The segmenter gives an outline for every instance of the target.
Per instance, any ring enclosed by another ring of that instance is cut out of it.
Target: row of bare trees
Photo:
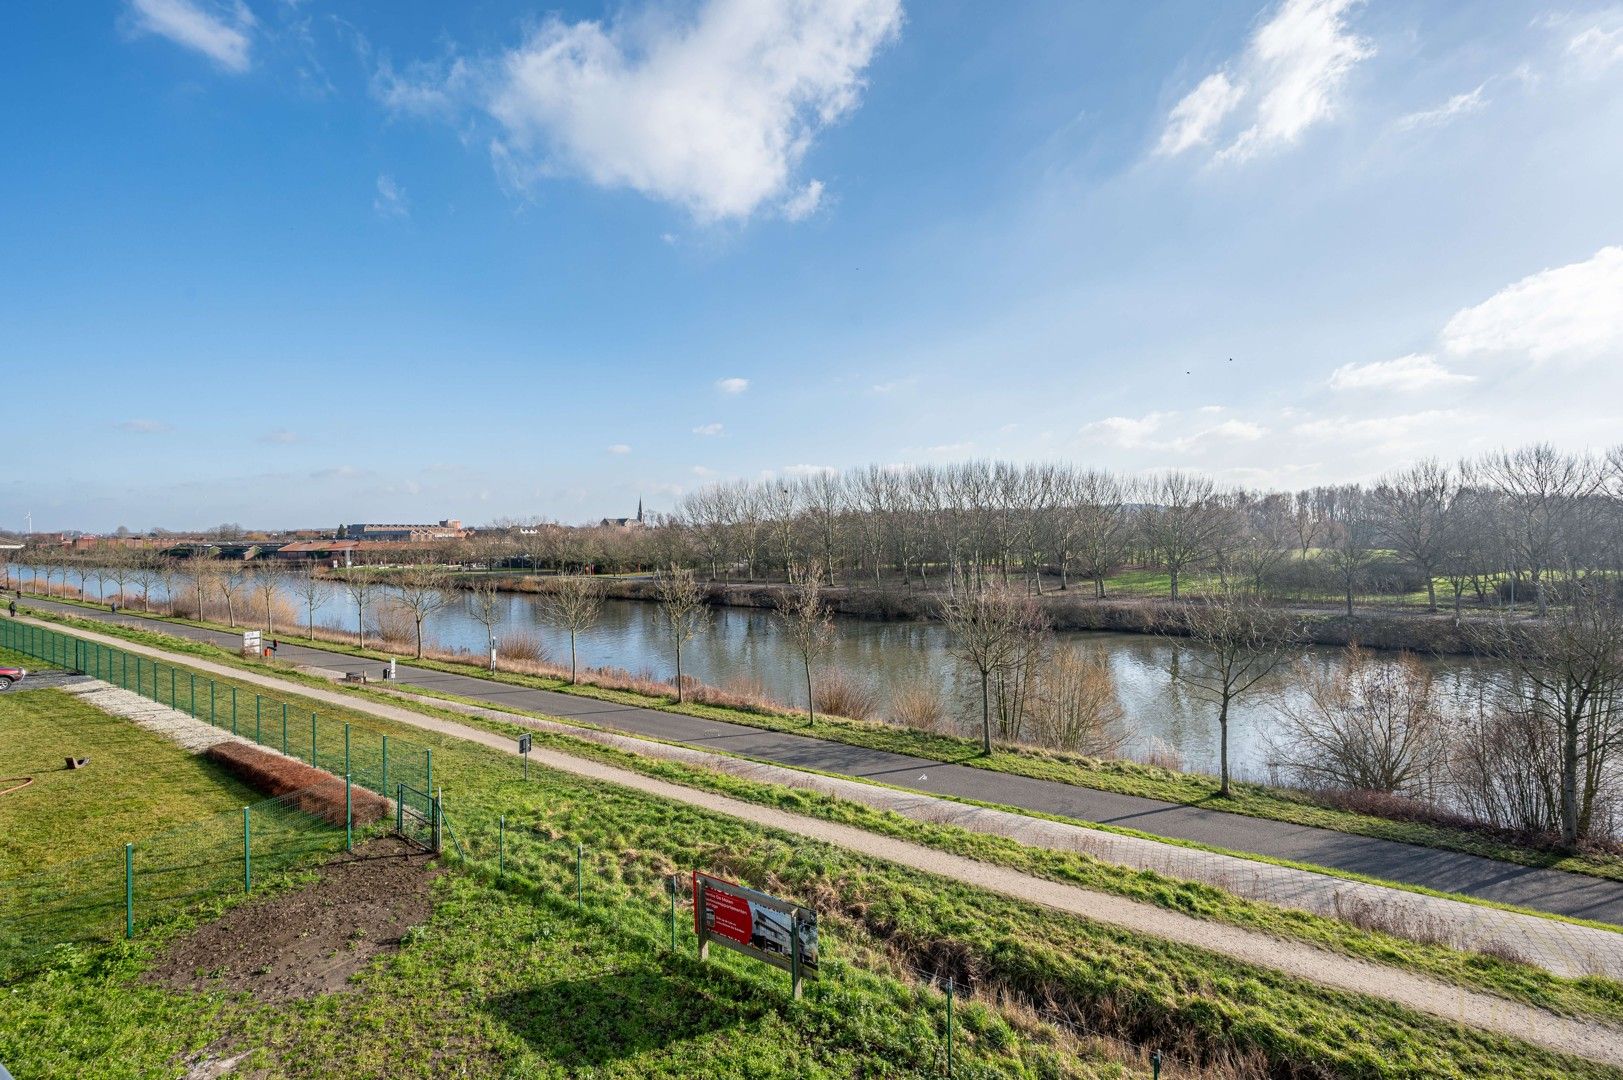
[[[1039,594],[1085,580],[1093,596],[1104,597],[1111,577],[1129,566],[1151,568],[1164,575],[1169,598],[1240,585],[1275,599],[1337,597],[1350,614],[1361,596],[1424,593],[1432,611],[1446,589],[1452,607],[1529,604],[1540,614],[1574,582],[1596,574],[1623,575],[1623,446],[1606,455],[1564,453],[1544,444],[1490,453],[1452,464],[1426,459],[1365,484],[1323,486],[1290,493],[1224,488],[1208,477],[1178,470],[1141,478],[1067,465],[975,461],[946,466],[880,467],[715,485],[693,492],[651,528],[570,528],[544,523],[499,525],[445,558],[561,571],[653,569],[679,563],[711,579],[790,580],[796,567],[819,566],[826,584],[975,589],[991,580]]]

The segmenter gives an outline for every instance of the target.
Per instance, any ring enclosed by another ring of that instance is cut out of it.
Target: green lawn
[[[1358,996],[1338,993],[1203,952],[1120,931],[708,812],[540,769],[525,783],[512,759],[485,748],[406,729],[433,747],[455,831],[472,854],[488,854],[496,814],[506,815],[509,877],[500,890],[489,876],[450,875],[437,885],[433,918],[399,952],[362,975],[359,992],[280,1006],[155,989],[138,982],[153,947],[176,927],[157,927],[132,944],[74,952],[50,972],[11,988],[0,1054],[21,1076],[151,1076],[207,1045],[254,1051],[245,1066],[293,1076],[330,1075],[339,1060],[346,1075],[755,1076],[939,1075],[944,1062],[945,1000],[909,983],[909,966],[973,984],[981,1000],[959,1006],[958,1076],[1123,1076],[1108,1047],[1080,1050],[1020,1009],[993,1008],[991,997],[1036,999],[1087,1029],[1164,1049],[1186,1077],[1190,1060],[1235,1056],[1257,1071],[1364,1077],[1600,1077],[1605,1070]],[[704,868],[813,903],[820,911],[827,956],[824,975],[799,1005],[788,1000],[783,974],[719,952],[707,966],[695,962],[687,919],[679,915],[677,950],[670,951],[665,874]],[[573,906],[576,843],[584,845],[583,908]]]
[[[1165,945],[1031,909],[1020,916],[998,914],[989,924],[952,918],[934,901],[941,884],[915,873],[787,837],[767,838],[751,826],[614,789],[542,773],[528,786],[518,782],[519,764],[509,756],[346,709],[319,706],[324,720],[344,721],[363,731],[433,746],[436,778],[446,791],[455,832],[471,855],[493,865],[496,815],[508,815],[510,866],[553,882],[571,882],[573,841],[587,845],[589,880],[622,880],[629,851],[666,869],[710,868],[807,898],[851,923],[847,930],[873,954],[872,970],[900,959],[915,963],[973,956],[972,969],[994,973],[1009,965],[1007,990],[1032,989],[1023,970],[1029,943],[999,936],[1023,920],[1033,940],[1073,938],[1052,960],[1061,968],[1095,954],[1100,933],[1161,955]],[[1623,1017],[1623,990],[1604,980],[1560,980],[1523,966],[1358,932],[1338,923],[1238,900],[1216,889],[1113,868],[1082,856],[1034,851],[1011,842],[917,822],[797,791],[629,757],[569,738],[549,735],[538,740],[696,786],[825,817],[1211,918],[1259,928],[1566,1012]],[[869,917],[905,895],[923,905],[906,913],[924,935],[899,958],[892,947],[899,921]],[[1228,963],[1187,949],[1176,971],[1157,970],[1174,985],[1208,987],[1206,967]],[[1101,974],[1096,971],[1075,988],[1075,1008],[1117,1014],[1118,1000],[1101,1001],[1091,989]],[[1008,902],[988,893],[963,897],[963,910],[1002,912]],[[1286,1040],[1293,1054],[1341,1056],[1329,1047]],[[1279,1009],[1320,1030],[1298,1012],[1300,1005],[1263,995],[1267,1009]],[[660,906],[659,897],[628,895],[612,907]],[[536,834],[562,842],[525,849],[523,837]],[[1136,1003],[1145,988],[1130,981],[1116,988]],[[1197,994],[1177,1008],[1206,1009]],[[1220,1029],[1254,1021],[1231,1015]],[[1046,989],[1059,972],[1045,972],[1038,984]]]
[[[59,689],[0,694],[0,777],[33,776],[32,785],[0,798],[0,879],[11,878],[109,849],[221,811],[237,809],[261,798],[211,763],[127,721],[110,716]],[[68,771],[63,763],[66,756],[89,757],[89,768]]]

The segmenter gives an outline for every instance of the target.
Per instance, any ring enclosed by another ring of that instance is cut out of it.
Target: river
[[[1215,772],[1219,756],[1213,706],[1195,697],[1168,673],[1181,652],[1186,655],[1193,646],[1147,635],[1095,632],[1060,632],[1056,647],[1096,649],[1108,664],[1125,717],[1123,756],[1144,760],[1155,757],[1194,771]],[[942,624],[926,621],[877,621],[841,617],[822,671],[837,669],[874,690],[882,717],[890,693],[913,682],[936,686],[965,733],[977,730],[978,705],[970,675],[949,653],[950,636]],[[805,705],[804,674],[774,615],[758,608],[711,608],[708,626],[684,650],[684,671],[712,686],[749,688],[792,706]],[[600,621],[578,640],[580,666],[616,668],[669,680],[672,652],[655,603],[605,600]],[[1231,713],[1231,765],[1236,777],[1269,780],[1270,740],[1277,735],[1279,702],[1301,697],[1300,687],[1286,674],[1268,694],[1240,700]],[[503,593],[498,640],[525,637],[539,641],[552,661],[568,664],[569,636],[546,621],[537,596]],[[485,627],[473,616],[471,594],[453,589],[446,607],[429,618],[424,637],[439,646],[485,655]],[[1445,698],[1461,709],[1474,696],[1482,678],[1478,667],[1464,658],[1429,660]],[[316,625],[355,631],[354,604],[339,584],[330,584],[316,614]],[[1338,664],[1341,650],[1324,648],[1309,655],[1318,663]],[[288,584],[282,588],[283,599],[303,616],[303,603]],[[89,597],[100,596],[94,578],[86,585]],[[190,587],[182,577],[175,587],[183,598]],[[239,599],[239,611],[251,607],[252,596]]]

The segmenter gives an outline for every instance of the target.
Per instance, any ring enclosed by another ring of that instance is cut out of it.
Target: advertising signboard
[[[707,957],[711,941],[790,972],[794,996],[799,996],[801,979],[817,975],[819,956],[816,911],[711,875],[694,872],[694,917],[701,958]]]
[[[262,650],[262,636],[259,630],[244,630],[243,635],[242,652],[257,656]]]

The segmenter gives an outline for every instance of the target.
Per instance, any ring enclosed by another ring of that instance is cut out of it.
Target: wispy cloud
[[[250,66],[251,34],[256,24],[250,9],[239,0],[230,3],[205,0],[128,0],[129,23],[135,32],[157,35],[207,56],[223,69],[235,73],[246,72]]]
[[[628,444],[620,443],[612,444],[607,447],[607,453],[614,455],[625,455],[631,453],[632,448]]]
[[[1310,127],[1335,116],[1343,87],[1354,66],[1373,55],[1373,45],[1347,28],[1347,14],[1359,0],[1284,0],[1273,14],[1256,29],[1239,57],[1205,77],[1170,109],[1155,151],[1167,157],[1226,140],[1217,157],[1241,162],[1270,150],[1296,143]]]
[[[726,395],[738,395],[743,393],[750,387],[750,379],[738,377],[729,377],[717,380],[715,384],[716,389]]]
[[[1255,442],[1268,434],[1268,429],[1252,421],[1234,418],[1214,422],[1198,418],[1216,415],[1206,406],[1192,418],[1175,411],[1153,411],[1140,417],[1112,416],[1086,424],[1079,432],[1089,442],[1125,450],[1148,450],[1184,453],[1200,451],[1214,444]]]
[[[158,420],[143,418],[134,418],[121,421],[115,425],[118,429],[137,434],[159,434],[171,432],[172,428],[168,423]]]
[[[1478,111],[1488,104],[1484,96],[1486,83],[1468,92],[1455,95],[1441,105],[1431,109],[1413,112],[1399,118],[1394,125],[1397,130],[1406,131],[1442,126],[1463,115]]]
[[[1439,364],[1431,354],[1415,353],[1389,360],[1375,361],[1362,364],[1350,363],[1335,369],[1329,379],[1330,388],[1339,391],[1376,390],[1408,392],[1430,389],[1443,385],[1469,383],[1475,377],[1450,371]]]
[[[696,435],[708,437],[720,436],[723,432],[723,424],[720,422],[713,422],[694,427],[691,432]]]
[[[380,174],[376,181],[376,192],[373,203],[374,211],[380,216],[387,218],[402,218],[410,215],[410,203],[405,191],[389,174]]]
[[[274,445],[289,445],[297,443],[300,439],[294,431],[283,429],[277,429],[269,432],[260,437],[259,442]]]

